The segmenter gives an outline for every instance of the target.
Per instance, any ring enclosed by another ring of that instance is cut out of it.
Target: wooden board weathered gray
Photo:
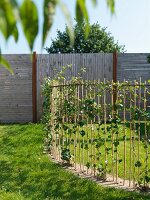
[[[138,81],[140,80],[140,76],[142,81],[142,82],[147,81],[149,78],[150,80],[150,65],[147,61],[147,56],[150,54],[144,53],[126,53],[124,54],[118,54],[118,59],[117,57],[118,62],[117,69],[117,78],[119,81],[123,81],[125,79],[131,81],[135,80]]]
[[[31,56],[29,55],[3,55],[8,61],[13,69],[14,75],[12,75],[5,69],[1,67],[0,68],[0,123],[9,123],[20,122],[22,123],[27,122],[31,122],[32,120],[32,67]]]
[[[71,66],[71,69],[67,69],[65,72],[65,76],[68,80],[72,77],[70,76],[74,76],[78,77],[80,72],[81,72],[81,68],[85,68],[86,72],[85,73],[81,73],[80,75],[85,81],[85,79],[92,80],[98,80],[103,81],[105,77],[108,80],[112,80],[113,62],[113,54],[109,53],[87,53],[83,54],[49,54],[38,54],[37,57],[37,97],[38,97],[37,101],[38,113],[37,112],[38,119],[40,119],[42,112],[42,99],[41,86],[45,77],[50,77],[51,79],[57,76],[58,72],[60,72],[63,66]]]

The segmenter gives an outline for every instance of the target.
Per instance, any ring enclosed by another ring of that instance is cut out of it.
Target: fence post
[[[33,123],[36,123],[37,121],[37,83],[36,79],[37,75],[36,63],[37,59],[36,52],[33,52],[32,59],[32,111],[33,119]]]
[[[113,82],[117,82],[117,51],[114,51],[113,56]]]
[[[116,50],[113,54],[113,87],[112,85],[113,89],[113,119],[116,119],[117,115],[117,109],[116,105],[117,97],[117,92],[118,88],[117,81],[117,53]],[[116,160],[115,167],[116,169],[115,172],[116,170],[115,175],[115,180],[116,178],[115,182],[118,183],[118,149],[116,152]],[[117,134],[115,139],[118,140],[118,136]],[[117,124],[115,121],[116,125],[117,125]]]
[[[113,84],[116,83],[117,83],[117,51],[114,51],[113,56]],[[113,101],[114,111],[115,109],[115,105],[117,97],[117,87],[115,84],[113,87]]]

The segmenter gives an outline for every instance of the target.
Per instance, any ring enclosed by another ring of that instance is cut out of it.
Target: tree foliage
[[[38,13],[36,3],[35,4],[33,0],[22,0],[21,4],[19,4],[17,0],[0,0],[0,31],[4,37],[5,41],[9,41],[8,40],[10,36],[14,37],[14,38],[17,43],[19,35],[18,23],[21,23],[23,32],[26,38],[28,44],[32,52],[33,48],[34,42],[38,34],[39,28],[39,18],[40,14]],[[43,7],[43,16],[44,18],[43,23],[42,42],[42,46],[44,46],[45,41],[47,37],[48,32],[50,29],[53,23],[53,18],[55,14],[56,8],[59,6],[64,14],[69,25],[69,34],[73,42],[73,37],[71,23],[71,16],[70,12],[65,5],[62,0],[44,0]],[[89,19],[87,8],[85,0],[76,0],[76,18],[78,22],[82,22],[85,21],[86,23],[86,34],[88,34],[89,29],[88,25]],[[115,0],[106,0],[107,4],[113,14],[114,11],[115,4]],[[91,0],[91,1],[95,7],[98,3],[98,0]],[[0,63],[0,64],[4,64],[4,62],[2,63],[1,61],[4,59],[0,59]],[[9,68],[8,64],[6,68]],[[1,45],[0,48],[1,50]],[[5,64],[6,65],[6,61]]]
[[[119,45],[118,42],[114,42],[114,38],[111,34],[111,33],[106,31],[106,28],[101,28],[99,24],[98,23],[91,25],[89,25],[90,30],[88,35],[86,38],[86,31],[85,33],[86,26],[84,22],[80,25],[77,23],[74,27],[74,33],[75,37],[74,44],[70,46],[70,39],[67,25],[64,33],[59,30],[57,32],[57,36],[55,40],[52,40],[52,43],[50,47],[46,47],[47,52],[50,53],[59,53],[57,52],[64,53],[73,53],[71,52],[78,53],[97,53],[101,52],[108,53],[114,52],[116,50],[118,52],[124,52],[124,47],[123,45]]]
[[[17,25],[18,22],[21,22],[24,34],[26,38],[31,50],[32,50],[34,42],[38,33],[38,29],[39,15],[38,13],[36,4],[31,0],[22,0],[21,5],[20,3],[19,5],[17,0],[1,0],[0,3],[0,31],[3,35],[5,40],[8,40],[10,36],[13,36],[16,42],[18,41],[18,37],[19,31]],[[43,9],[43,15],[44,19],[43,26],[43,34],[42,36],[43,46],[46,39],[48,31],[49,31],[53,23],[53,17],[54,17],[57,6],[60,6],[63,12],[64,12],[64,6],[65,6],[62,0],[44,0]],[[89,18],[87,8],[85,0],[76,0],[76,18],[78,22],[83,22],[84,20],[88,26]],[[114,11],[114,4],[115,0],[106,0],[109,8],[113,14]],[[94,6],[98,5],[98,0],[91,0]],[[65,14],[66,18],[70,17],[71,16],[64,13]],[[70,11],[66,9],[66,13]]]

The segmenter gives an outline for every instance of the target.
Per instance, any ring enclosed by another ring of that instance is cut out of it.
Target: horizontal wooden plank
[[[6,69],[2,68],[0,68],[0,122],[31,122],[32,120],[32,55],[24,54],[8,55],[10,54],[6,55],[3,55],[8,61],[13,69],[14,75],[11,75]]]

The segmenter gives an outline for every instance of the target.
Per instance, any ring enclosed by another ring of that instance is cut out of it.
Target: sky
[[[106,0],[99,0],[98,7],[92,7],[91,0],[87,0],[87,5],[90,19],[90,23],[94,23],[98,22],[102,27],[107,27],[107,31],[111,33],[113,37],[114,35],[115,41],[119,41],[119,44],[124,45],[127,53],[150,53],[150,0],[116,0],[115,13],[114,15],[111,15],[106,3]],[[0,43],[1,49],[3,54],[18,54],[22,53],[23,54],[30,53],[29,47],[23,34],[19,24],[19,29],[20,33],[18,42],[16,44],[13,38],[11,38],[5,43],[4,39],[0,33]],[[55,39],[58,29],[62,31],[64,30],[66,22],[65,18],[61,12],[60,8],[57,8],[55,17],[54,18],[54,22],[44,46],[45,47],[49,47],[51,43],[51,39]],[[42,35],[42,25],[43,21],[42,12],[43,0],[33,0],[37,6],[40,18],[39,25],[39,32],[38,36],[35,41],[34,47],[34,51],[38,53],[47,53],[45,49],[41,47]],[[72,16],[73,20],[75,16],[75,0],[62,0],[67,6]],[[22,0],[18,0],[18,2],[22,3]]]

